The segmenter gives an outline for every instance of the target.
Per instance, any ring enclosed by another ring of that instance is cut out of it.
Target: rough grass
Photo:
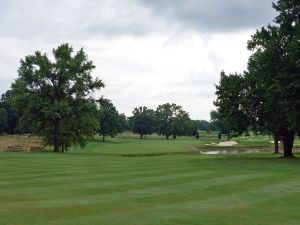
[[[40,138],[36,137],[32,137],[16,135],[10,135],[8,136],[0,136],[0,151],[6,151],[8,146],[22,145],[24,150],[29,151],[30,147],[33,146],[37,146],[42,144],[42,140]]]
[[[202,146],[207,140],[169,140],[108,139],[108,143],[103,143],[97,140],[89,143],[86,149],[74,149],[66,154],[42,153],[0,153],[0,224],[9,225],[99,225],[183,225],[187,224],[236,225],[299,225],[300,217],[300,159],[283,159],[271,153],[222,155],[181,154],[186,153],[195,146]],[[158,156],[161,152],[171,154]],[[125,157],[125,154],[137,157]],[[146,156],[150,153],[156,156]]]

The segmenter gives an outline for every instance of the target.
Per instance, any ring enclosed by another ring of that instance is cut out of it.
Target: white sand
[[[220,147],[231,146],[239,144],[235,141],[227,141],[225,142],[220,142],[218,145],[217,143],[205,144],[207,146],[222,146]]]
[[[221,142],[215,146],[231,146],[239,144],[235,141],[227,141],[225,142]]]

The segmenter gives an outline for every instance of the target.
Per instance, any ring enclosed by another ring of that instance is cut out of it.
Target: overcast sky
[[[50,54],[52,49],[60,44],[68,42],[77,50],[82,47],[96,66],[92,76],[101,78],[107,87],[95,95],[112,99],[118,110],[129,116],[134,108],[143,105],[153,108],[167,102],[181,104],[193,119],[209,119],[209,113],[213,108],[214,95],[215,89],[214,84],[218,83],[220,71],[224,69],[226,73],[241,72],[246,69],[249,53],[246,48],[247,41],[256,29],[272,21],[275,15],[271,0],[116,0],[62,0],[58,1],[50,0],[0,0],[0,94],[8,89],[16,77],[20,59],[27,55],[32,54],[37,50]]]

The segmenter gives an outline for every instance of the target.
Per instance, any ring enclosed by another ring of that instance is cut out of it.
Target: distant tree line
[[[165,136],[167,140],[171,137],[175,139],[179,136],[187,136],[199,138],[199,136],[196,121],[191,120],[187,112],[183,110],[181,106],[174,104],[166,103],[158,106],[156,110],[150,109],[144,106],[139,107],[134,109],[133,116],[129,117],[129,127],[134,133],[139,134],[141,139],[154,133]]]

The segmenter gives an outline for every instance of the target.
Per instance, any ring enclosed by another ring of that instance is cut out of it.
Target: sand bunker
[[[205,145],[210,146],[219,146],[223,147],[236,145],[239,144],[235,141],[227,141],[225,142],[220,142],[219,144],[213,143],[209,144],[205,144]]]
[[[235,141],[227,141],[225,142],[221,142],[215,146],[231,146],[239,144]]]

